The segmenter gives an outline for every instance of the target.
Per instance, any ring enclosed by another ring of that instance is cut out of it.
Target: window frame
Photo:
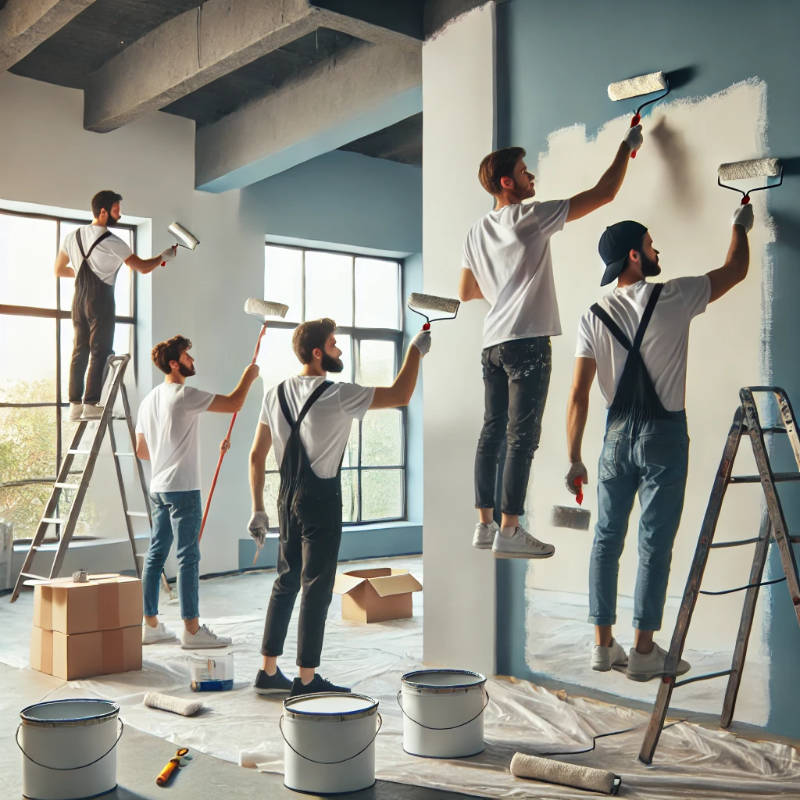
[[[301,252],[301,309],[299,321],[270,320],[269,326],[276,329],[293,330],[300,323],[306,321],[306,253],[311,252],[327,253],[350,258],[351,290],[351,299],[354,321],[352,325],[337,325],[336,334],[349,337],[350,349],[349,357],[354,378],[358,373],[360,365],[360,341],[390,341],[394,343],[394,375],[399,371],[403,353],[402,348],[404,336],[402,299],[404,295],[404,261],[400,258],[361,253],[322,246],[308,246],[289,244],[265,239],[265,252],[264,277],[267,284],[267,255],[270,247]],[[390,522],[408,521],[408,407],[397,408],[401,419],[401,464],[362,466],[363,435],[363,419],[358,421],[358,438],[357,465],[342,467],[341,472],[356,472],[357,502],[355,520],[342,522],[343,528],[362,528]],[[356,290],[356,262],[358,258],[389,262],[397,266],[398,284],[397,290],[400,301],[398,312],[398,329],[355,326]],[[362,472],[393,470],[400,472],[402,484],[401,499],[401,514],[397,516],[363,519]],[[278,469],[265,469],[265,476],[280,474]]]
[[[61,401],[62,390],[61,321],[71,319],[71,309],[61,309],[61,279],[53,273],[53,279],[56,283],[55,308],[0,303],[0,316],[39,318],[52,319],[55,324],[55,400],[45,402],[15,403],[0,402],[0,408],[55,408],[56,418],[56,470],[60,469],[64,448],[62,425],[62,408],[68,407],[69,403]],[[91,224],[93,218],[62,216],[38,212],[20,211],[0,207],[0,215],[42,220],[55,223],[55,240],[54,261],[60,249],[62,223],[81,225]],[[115,315],[115,324],[120,323],[131,325],[132,358],[135,371],[137,360],[137,339],[135,334],[138,316],[137,282],[138,278],[136,271],[131,270],[129,307],[133,315]],[[54,484],[57,475],[21,480],[0,481],[0,489],[42,484]],[[118,223],[114,227],[124,229],[131,233],[132,251],[136,253],[138,228],[135,224]],[[42,543],[58,542],[60,538],[60,525],[54,525],[55,535],[46,536]],[[33,537],[14,537],[14,543],[30,543]],[[72,537],[78,539],[93,537]]]

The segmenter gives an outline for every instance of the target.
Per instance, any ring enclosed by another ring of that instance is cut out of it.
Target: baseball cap
[[[606,266],[600,285],[604,286],[616,279],[623,270],[628,253],[632,248],[637,250],[641,248],[643,238],[648,229],[639,222],[626,220],[607,227],[601,236],[598,245],[598,251]]]

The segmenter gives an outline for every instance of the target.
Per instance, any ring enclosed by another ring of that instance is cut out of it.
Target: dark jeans
[[[281,533],[277,568],[278,574],[273,586],[266,619],[261,654],[267,656],[281,655],[297,593],[302,588],[298,630],[297,666],[311,668],[319,667],[328,607],[331,599],[341,537],[341,493],[339,477],[329,479],[311,478],[306,474],[306,481],[294,496],[285,512],[279,507]]]
[[[69,402],[74,403],[98,404],[100,400],[102,390],[105,365],[108,357],[113,351],[113,343],[115,319],[114,287],[101,282],[98,278],[94,277],[94,284],[86,290],[77,285],[72,310],[74,340],[69,379]],[[89,367],[84,394],[84,377],[88,363]]]
[[[542,418],[548,390],[551,371],[551,346],[549,337],[537,337],[506,342],[483,349],[482,363],[485,392],[485,409],[483,426],[478,443],[475,461],[475,503],[477,508],[495,508],[495,482],[502,444],[505,438],[504,465],[501,492],[501,512],[511,515],[524,514],[524,506],[533,455],[539,444]]]

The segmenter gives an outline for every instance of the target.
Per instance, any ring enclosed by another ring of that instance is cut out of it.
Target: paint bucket
[[[403,675],[397,699],[403,713],[403,748],[408,754],[438,758],[454,758],[474,755],[484,751],[483,726],[483,712],[489,700],[485,687],[486,677],[476,672],[454,669],[434,669],[410,672]]]
[[[17,730],[16,739],[23,756],[23,796],[32,800],[69,800],[93,797],[111,791],[117,786],[116,767],[116,746],[122,735],[123,724],[119,716],[119,705],[113,702],[97,699],[69,699],[44,702],[26,707],[20,712],[21,722]]]
[[[233,688],[234,669],[232,653],[226,653],[219,656],[209,656],[196,654],[189,657],[190,675],[190,688],[194,691],[213,691],[228,690]]]
[[[284,742],[284,785],[291,789],[316,794],[330,794],[356,791],[370,787],[375,783],[374,742],[381,725],[381,718],[377,711],[378,701],[365,695],[344,693],[316,693],[286,699],[279,725]]]

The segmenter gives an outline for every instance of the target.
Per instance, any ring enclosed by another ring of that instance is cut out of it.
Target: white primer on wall
[[[432,350],[423,362],[425,419],[424,430],[425,475],[424,542],[425,602],[424,657],[426,663],[473,669],[492,674],[495,667],[495,566],[491,552],[474,550],[470,545],[475,519],[472,467],[483,411],[483,390],[480,365],[482,319],[486,305],[474,302],[462,305],[456,323],[434,323]],[[490,208],[491,199],[477,185],[477,168],[481,159],[492,150],[494,133],[494,4],[488,4],[461,16],[423,46],[423,221],[424,292],[453,297],[457,287],[464,239],[472,223]]]
[[[731,217],[741,196],[717,187],[717,166],[723,162],[767,156],[765,109],[767,84],[755,77],[709,97],[659,103],[643,121],[644,143],[615,202],[571,224],[551,240],[563,335],[553,338],[553,370],[540,447],[535,459],[529,503],[538,537],[556,544],[555,558],[528,566],[528,597],[534,588],[587,595],[589,558],[596,515],[596,477],[605,421],[604,401],[594,380],[582,456],[590,474],[584,507],[592,510],[592,526],[588,532],[552,528],[549,520],[551,504],[573,502],[562,482],[567,470],[565,423],[567,399],[572,377],[578,317],[607,289],[598,286],[603,266],[596,245],[605,226],[623,219],[636,219],[649,227],[663,270],[659,280],[704,273],[723,264],[730,240]],[[768,193],[754,193],[755,224],[750,237],[751,258],[748,277],[691,323],[686,403],[691,442],[686,500],[674,551],[668,594],[675,599],[682,595],[706,505],[741,387],[762,382],[762,308],[770,307],[771,288],[761,283],[767,267],[767,246],[775,237],[767,211]],[[581,124],[553,132],[535,170],[537,193],[542,199],[569,196],[593,184],[607,166],[631,118],[627,114],[611,120],[590,140]],[[729,650],[736,639],[742,595],[699,599],[686,647],[703,650]],[[760,487],[738,485],[728,490],[717,532],[720,541],[756,535],[760,518]],[[722,589],[747,583],[752,548],[733,548],[711,553],[703,588]],[[631,516],[619,577],[619,594],[632,596],[637,562],[638,502]],[[536,632],[528,615],[526,661],[536,670]],[[743,441],[735,473],[754,470],[749,442]],[[659,641],[669,644],[676,608],[667,612]],[[751,640],[753,654],[759,650],[760,622],[757,617]],[[629,645],[632,632],[621,625],[618,637]]]

